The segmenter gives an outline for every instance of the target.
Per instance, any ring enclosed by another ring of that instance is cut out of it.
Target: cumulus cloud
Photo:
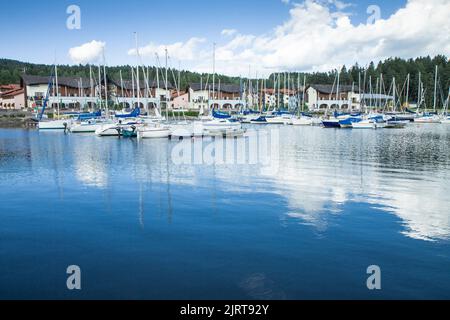
[[[178,42],[171,44],[166,45],[151,43],[143,47],[139,47],[139,53],[141,57],[154,57],[156,52],[159,56],[165,56],[165,50],[167,49],[171,57],[178,60],[193,60],[199,57],[199,45],[205,42],[207,39],[194,37],[185,42]],[[136,56],[136,49],[131,49],[128,51],[128,55]]]
[[[223,30],[222,30],[221,34],[224,36],[232,36],[236,34],[237,32],[237,30],[235,29],[225,29]]]
[[[449,0],[409,0],[405,6],[386,19],[380,19],[373,23],[367,22],[356,25],[351,22],[349,13],[343,12],[350,4],[336,0],[307,0],[300,4],[294,4],[290,11],[289,19],[268,33],[259,36],[240,34],[236,34],[229,42],[218,47],[218,70],[232,74],[245,74],[249,64],[264,70],[289,70],[322,71],[357,62],[364,64],[372,61],[378,61],[393,56],[408,58],[424,55],[450,54],[450,24],[448,20],[450,13]]]
[[[448,18],[450,14],[449,0],[408,0],[405,5],[387,18],[355,24],[350,19],[351,13],[344,11],[353,6],[341,0],[306,0],[301,3],[291,2],[288,19],[268,32],[258,35],[241,33],[235,30],[225,29],[221,35],[227,35],[216,48],[216,62],[217,72],[233,75],[248,75],[249,66],[260,74],[268,74],[278,70],[325,71],[345,65],[352,65],[357,62],[363,65],[371,61],[376,62],[393,56],[407,58],[413,58],[418,56],[442,54],[450,56],[450,24]],[[212,45],[201,38],[193,38],[185,42],[179,42],[167,46],[171,56],[183,60],[190,60],[189,68],[202,72],[211,72]],[[163,56],[166,45],[149,44],[141,49],[141,54],[153,56],[155,51]],[[135,54],[135,50],[130,50],[129,54]]]
[[[105,42],[102,42],[94,40],[90,42],[77,47],[71,48],[69,51],[69,56],[72,61],[77,64],[93,63],[99,61],[102,56],[103,49],[105,48],[106,44]]]

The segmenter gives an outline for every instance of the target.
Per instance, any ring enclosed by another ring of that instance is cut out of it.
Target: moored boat
[[[290,124],[294,125],[295,126],[311,126],[313,123],[313,121],[311,117],[301,116],[299,117],[293,117]]]
[[[70,119],[61,119],[59,120],[42,120],[38,122],[38,129],[41,130],[68,130],[72,124],[72,120]]]
[[[372,120],[368,119],[367,120],[363,120],[358,122],[352,123],[352,128],[355,129],[376,129],[377,127],[376,122]]]
[[[170,136],[171,132],[170,128],[168,126],[156,123],[152,125],[146,125],[138,128],[137,131],[137,135],[138,139],[150,139],[167,138]]]
[[[323,127],[326,128],[339,128],[341,127],[340,123],[340,119],[334,118],[329,118],[331,119],[326,119],[322,120]]]
[[[440,116],[434,115],[425,115],[418,117],[414,119],[414,122],[417,123],[440,123],[441,121],[439,117]]]

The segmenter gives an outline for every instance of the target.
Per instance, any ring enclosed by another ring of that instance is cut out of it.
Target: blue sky
[[[69,49],[96,40],[106,43],[106,56],[108,64],[134,63],[135,57],[127,53],[129,49],[134,47],[133,32],[138,30],[141,47],[150,43],[163,46],[179,42],[184,43],[193,38],[202,39],[203,54],[216,41],[226,57],[225,47],[237,36],[254,37],[256,44],[261,38],[274,37],[274,30],[289,21],[294,19],[291,10],[305,1],[262,0],[230,0],[226,1],[204,0],[180,1],[182,0],[160,1],[130,0],[126,1],[82,0],[43,0],[39,1],[23,0],[3,3],[0,13],[0,26],[3,30],[0,57],[40,63],[53,63],[56,57],[58,63],[74,63],[68,53]],[[366,23],[368,15],[366,11],[369,5],[376,4],[381,8],[381,19],[387,19],[401,8],[405,7],[407,0],[372,1],[307,0],[318,4],[334,13],[342,13],[346,15],[353,26]],[[66,28],[67,6],[75,4],[81,8],[81,30],[70,30]],[[268,68],[284,66],[273,66],[268,55],[249,59],[248,64],[260,64],[266,57]],[[193,58],[182,62],[187,68],[202,69],[201,64],[195,63]],[[314,69],[314,65],[297,62],[298,67]],[[236,30],[233,35],[227,36],[221,34],[224,29]],[[245,57],[236,51],[232,59]],[[153,56],[144,57],[145,62],[152,63]],[[311,13],[313,9],[310,5],[303,15]],[[183,61],[182,55],[178,54],[176,58]],[[337,9],[338,4],[345,4],[341,9]],[[199,48],[195,55],[202,56]]]

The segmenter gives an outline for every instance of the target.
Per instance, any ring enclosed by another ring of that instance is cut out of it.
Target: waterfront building
[[[138,100],[141,108],[148,109],[156,108],[155,107],[162,103],[164,108],[165,101],[169,102],[171,99],[172,92],[174,88],[172,83],[168,82],[166,91],[166,83],[162,81],[157,82],[156,80],[149,80],[148,83],[143,80],[139,80],[139,89],[137,81],[129,80],[125,80],[109,79],[109,92],[112,101],[119,105],[123,105],[125,109],[129,109],[133,106],[137,106]]]
[[[19,87],[20,88],[16,88],[8,91],[4,91],[0,93],[0,109],[9,110],[20,110],[24,108],[25,106],[24,91],[23,89]]]
[[[212,84],[205,85],[198,83],[190,83],[186,89],[186,93],[188,93],[189,101],[189,109],[196,110],[206,110],[208,107],[213,108],[218,108],[231,111],[237,110],[246,105],[245,101],[242,98],[242,94],[240,85],[232,84],[215,84],[214,89]]]
[[[343,85],[339,86],[339,97],[337,91],[337,87],[332,85],[322,85],[315,84],[307,86],[306,90],[307,96],[307,104],[310,110],[314,111],[330,109],[348,109],[355,110],[360,108],[361,96],[358,89],[350,85]]]
[[[58,106],[63,109],[70,109],[79,108],[82,106],[92,106],[97,103],[96,93],[99,88],[92,86],[89,79],[77,77],[59,77],[57,85],[55,79],[47,76],[22,75],[20,86],[23,90],[25,103],[25,107],[34,108],[42,106],[45,98],[49,89],[49,85],[51,80],[52,87],[49,93],[49,100],[48,104],[50,108],[55,108]]]

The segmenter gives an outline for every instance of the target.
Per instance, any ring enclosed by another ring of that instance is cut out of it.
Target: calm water
[[[0,130],[0,298],[40,298],[211,299],[309,299],[450,298],[450,126],[412,126],[404,130],[330,130],[311,127],[280,127],[279,166],[275,174],[263,174],[258,165],[175,165],[171,155],[176,143],[164,140],[142,141],[20,130]],[[82,269],[82,291],[74,292],[66,289],[66,267],[75,264]],[[369,291],[366,286],[368,265],[379,265],[382,271],[382,291]]]

